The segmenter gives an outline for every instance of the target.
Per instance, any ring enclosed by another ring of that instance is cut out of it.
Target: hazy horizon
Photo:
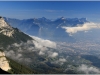
[[[1,14],[0,15],[4,17],[12,18],[21,19],[36,18],[46,17],[46,18],[50,19],[54,19],[64,16],[62,17],[69,18],[82,18],[84,17],[88,19],[89,21],[98,22],[100,21],[100,17],[99,14],[100,10],[99,5],[100,7],[100,2],[98,1],[1,1],[0,4],[1,5],[0,10]]]

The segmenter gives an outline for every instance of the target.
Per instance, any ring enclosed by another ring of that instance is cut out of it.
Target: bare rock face
[[[1,33],[9,37],[11,37],[14,32],[13,28],[8,24],[7,25],[7,21],[6,23],[5,21],[1,16],[0,19],[0,33]]]
[[[0,68],[5,71],[7,71],[11,69],[9,65],[9,61],[6,59],[5,54],[4,52],[0,52]]]

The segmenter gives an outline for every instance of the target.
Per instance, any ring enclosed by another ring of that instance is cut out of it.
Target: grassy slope
[[[9,37],[4,35],[1,33],[0,34],[0,46],[4,48],[5,48],[9,45],[14,43],[27,42],[27,40],[32,40],[32,38],[22,32],[18,32],[20,31],[16,28],[14,28],[14,32],[13,37]]]
[[[9,64],[12,69],[8,71],[9,73],[16,74],[33,74],[37,72],[33,70],[32,70],[29,68],[23,65],[18,63],[15,61],[11,59],[7,58],[9,62]]]

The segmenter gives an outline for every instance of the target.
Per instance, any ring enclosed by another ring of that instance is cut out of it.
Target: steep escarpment
[[[33,39],[19,30],[19,29],[11,27],[4,19],[3,17],[0,17],[0,48],[3,48],[1,47],[5,48],[9,45],[15,43],[27,42],[27,40],[33,40]]]

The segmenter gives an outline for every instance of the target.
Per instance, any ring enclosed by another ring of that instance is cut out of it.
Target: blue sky
[[[100,1],[0,1],[0,15],[3,16],[11,18],[25,19],[30,18],[36,18],[45,17],[49,19],[54,19],[58,18],[62,16],[66,18],[77,18],[75,17],[80,18],[85,17],[90,21],[96,22],[100,22]]]

